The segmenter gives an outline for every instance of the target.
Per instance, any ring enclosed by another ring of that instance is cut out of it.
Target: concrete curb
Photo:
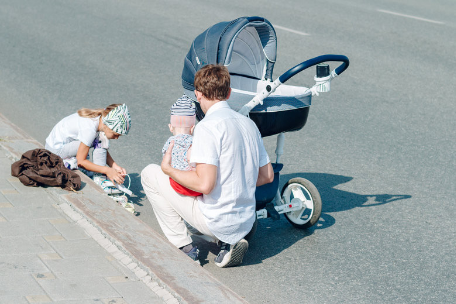
[[[59,206],[66,214],[84,228],[88,234],[116,258],[135,273],[141,280],[167,303],[247,303],[244,299],[219,281],[211,274],[200,266],[193,262],[184,254],[146,224],[117,204],[110,198],[89,178],[80,172],[83,186],[79,192],[71,193],[59,188],[46,187],[46,190],[60,202]],[[0,147],[7,151],[10,158],[15,161],[20,159],[22,154],[27,151],[38,148],[44,148],[42,144],[29,136],[0,113]]]

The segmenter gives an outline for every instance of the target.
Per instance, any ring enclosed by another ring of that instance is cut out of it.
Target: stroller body
[[[182,81],[184,92],[195,101],[197,120],[204,119],[204,114],[195,98],[193,81],[196,73],[200,68],[208,64],[218,64],[226,66],[230,73],[232,90],[228,103],[232,109],[249,116],[256,124],[263,137],[277,135],[276,162],[272,164],[274,169],[274,182],[258,187],[256,191],[256,200],[257,218],[279,218],[281,213],[297,228],[307,228],[318,222],[321,212],[321,199],[317,189],[311,182],[302,178],[295,178],[288,181],[279,193],[280,170],[284,167],[280,162],[284,144],[284,133],[302,129],[306,123],[313,95],[329,90],[329,81],[348,67],[348,58],[340,55],[325,55],[308,60],[294,67],[273,81],[272,76],[276,58],[277,44],[276,33],[271,23],[263,17],[242,17],[232,21],[217,23],[206,30],[194,40],[184,62]],[[316,78],[317,84],[311,88],[295,86],[283,85],[287,80],[308,67],[320,64],[327,61],[343,61],[341,65],[329,75]]]

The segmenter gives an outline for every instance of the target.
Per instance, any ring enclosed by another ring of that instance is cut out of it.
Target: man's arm
[[[259,186],[273,182],[274,178],[274,174],[272,166],[270,162],[268,164],[264,166],[259,168],[259,169],[258,179],[256,184],[257,188]]]
[[[174,142],[171,142],[163,158],[161,166],[163,172],[170,177],[176,182],[183,186],[195,191],[208,195],[214,188],[216,183],[217,175],[217,166],[208,164],[198,163],[196,166],[196,170],[192,171],[184,171],[176,169],[171,166],[172,149],[174,145]]]

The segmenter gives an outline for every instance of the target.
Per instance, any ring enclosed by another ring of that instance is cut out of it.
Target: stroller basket
[[[250,118],[254,121],[258,128],[262,137],[265,137],[278,134],[284,132],[298,131],[303,128],[307,121],[309,111],[309,107],[305,107],[301,108],[295,109],[294,110],[271,112],[266,111],[262,112],[250,112]],[[202,120],[204,118],[204,114],[199,104],[200,103],[195,102],[196,108],[196,115],[198,120]]]

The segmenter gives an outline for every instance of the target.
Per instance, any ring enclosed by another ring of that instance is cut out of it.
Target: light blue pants
[[[72,142],[65,144],[60,150],[56,150],[51,148],[46,144],[45,148],[53,153],[58,155],[63,159],[74,157],[76,156],[79,147],[81,142],[79,141],[72,141]],[[107,166],[106,160],[107,162],[107,149],[94,147],[92,154],[93,163],[97,165],[103,166]]]

